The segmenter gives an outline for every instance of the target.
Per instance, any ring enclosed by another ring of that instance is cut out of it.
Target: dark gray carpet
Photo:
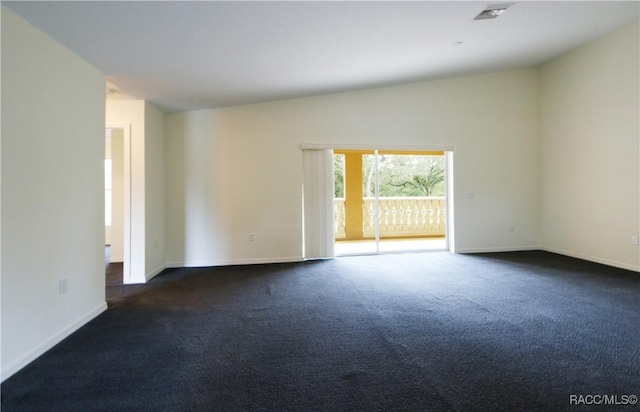
[[[640,274],[543,252],[473,255],[430,253],[342,258],[302,263],[168,270],[146,285],[108,287],[109,310],[2,384],[2,411],[206,411],[213,410],[405,411],[637,410],[637,405],[571,406],[570,395],[617,395],[640,394]]]

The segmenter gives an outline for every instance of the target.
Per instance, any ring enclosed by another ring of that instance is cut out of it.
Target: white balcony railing
[[[444,197],[380,197],[378,215],[380,221],[379,228],[380,237],[425,236],[445,236],[445,206]],[[363,237],[375,237],[375,198],[363,198]],[[334,223],[336,239],[346,239],[345,226],[345,213],[344,198],[336,198],[334,202]]]

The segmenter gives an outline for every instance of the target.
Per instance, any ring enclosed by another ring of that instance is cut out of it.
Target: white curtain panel
[[[318,259],[335,257],[334,242],[334,183],[333,160],[333,150],[319,149],[303,149],[303,182],[304,226],[304,259]]]

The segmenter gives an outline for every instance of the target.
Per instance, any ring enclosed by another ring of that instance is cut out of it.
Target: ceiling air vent
[[[494,19],[504,13],[508,8],[515,3],[506,3],[504,4],[499,4],[489,5],[479,14],[473,19],[475,20]]]

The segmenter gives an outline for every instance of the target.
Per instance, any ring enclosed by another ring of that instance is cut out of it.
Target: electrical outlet
[[[255,241],[255,233],[249,233],[248,236],[248,240],[252,242],[253,241]]]
[[[59,279],[59,293],[62,294],[67,292],[68,288],[68,278],[66,277],[64,277]]]
[[[631,241],[633,245],[638,246],[639,242],[639,239],[637,235],[633,235],[631,238]]]
[[[515,225],[511,225],[510,228],[510,232],[512,232],[512,233],[516,231],[516,227]]]

